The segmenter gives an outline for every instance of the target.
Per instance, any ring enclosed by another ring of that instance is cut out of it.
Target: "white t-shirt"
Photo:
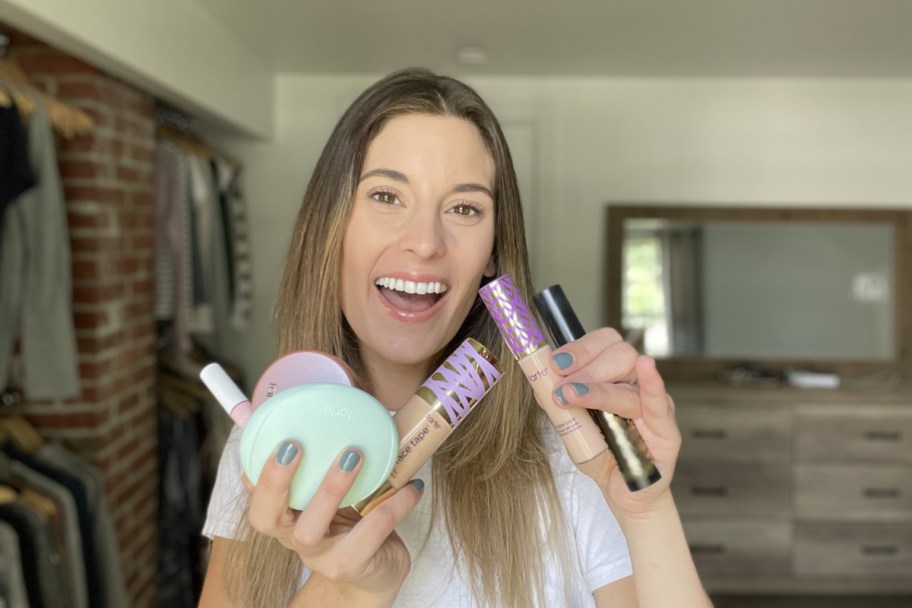
[[[577,471],[559,440],[555,438],[551,442],[551,461],[556,486],[569,526],[570,551],[578,556],[578,564],[561,565],[558,556],[549,553],[545,558],[545,599],[538,604],[543,607],[594,608],[594,590],[633,573],[625,539],[615,519],[594,482]],[[396,528],[409,550],[412,560],[412,569],[394,604],[395,608],[467,608],[476,607],[463,566],[453,567],[450,543],[441,521],[430,522],[432,491],[430,461],[421,468],[416,476],[425,482],[425,494],[416,507]],[[230,435],[222,456],[203,531],[206,537],[233,538],[246,504],[246,492],[241,480],[240,433],[236,427]],[[309,574],[305,569],[302,584]]]

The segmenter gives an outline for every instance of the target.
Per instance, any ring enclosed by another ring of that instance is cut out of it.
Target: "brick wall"
[[[44,437],[57,439],[99,467],[105,476],[108,503],[115,523],[131,606],[143,607],[155,605],[158,470],[155,386],[156,374],[154,302],[154,98],[123,83],[88,64],[18,32],[12,32],[8,54],[37,83],[49,93],[90,113],[97,123],[91,134],[60,142],[58,153],[65,194],[72,248],[75,321],[83,395],[68,402],[29,402],[26,394],[23,413]]]

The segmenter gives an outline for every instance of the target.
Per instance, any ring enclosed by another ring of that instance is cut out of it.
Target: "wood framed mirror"
[[[787,368],[833,372],[845,377],[877,373],[907,374],[912,360],[912,211],[887,209],[657,206],[611,204],[606,213],[604,316],[608,325],[622,330],[643,352],[655,356],[664,375],[681,379],[710,380],[737,366],[751,363],[776,374]]]

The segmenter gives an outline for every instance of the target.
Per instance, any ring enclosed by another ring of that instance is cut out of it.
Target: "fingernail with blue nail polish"
[[[571,383],[574,390],[579,396],[583,396],[589,393],[589,389],[587,385],[579,383]]]
[[[412,479],[411,483],[419,492],[423,492],[425,485],[425,483],[420,479]]]
[[[342,456],[339,463],[340,468],[345,472],[351,472],[356,467],[360,460],[360,455],[356,452],[352,450],[347,450]]]
[[[288,465],[294,458],[298,451],[297,445],[290,441],[284,441],[280,446],[277,452],[275,459],[280,465]]]
[[[564,395],[563,394],[563,386],[556,388],[555,394],[560,402],[564,405],[567,405],[568,403]]]
[[[565,369],[572,365],[573,361],[572,355],[565,353],[558,353],[553,356],[553,362],[557,365],[559,369]]]

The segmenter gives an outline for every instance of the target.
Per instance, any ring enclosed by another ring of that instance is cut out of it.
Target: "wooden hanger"
[[[46,521],[58,518],[58,510],[56,504],[48,497],[37,492],[33,489],[28,487],[24,487],[20,490],[19,495],[24,504],[30,507]]]
[[[160,376],[157,388],[157,397],[159,406],[174,416],[179,417],[196,414],[200,408],[200,402],[195,396],[185,391],[181,386],[162,381]]]
[[[26,94],[9,83],[4,79],[2,73],[0,73],[0,101],[4,107],[9,107],[15,104],[20,114],[25,118],[29,116],[35,111],[37,104],[34,97]],[[4,63],[0,58],[0,67]]]
[[[17,500],[18,496],[17,492],[12,488],[6,485],[0,484],[0,504],[5,504],[14,502]]]
[[[95,123],[91,116],[84,111],[68,104],[42,91],[25,73],[21,67],[7,59],[0,58],[0,85],[6,89],[7,101],[6,105],[9,106],[9,98],[13,99],[23,116],[28,117],[34,112],[37,106],[36,99],[40,99],[46,105],[50,121],[54,129],[67,139],[89,132],[94,128]]]
[[[241,172],[243,165],[239,162],[212,148],[200,140],[191,135],[173,127],[165,125],[156,125],[156,134],[160,137],[180,147],[190,154],[208,159],[217,160],[221,160],[229,164],[236,172]]]
[[[157,378],[160,387],[197,399],[207,399],[211,397],[211,393],[206,388],[198,378],[194,380],[168,374],[160,374]]]
[[[0,437],[7,437],[17,444],[19,448],[28,453],[36,453],[44,444],[44,440],[26,419],[18,415],[5,415],[0,418]]]

